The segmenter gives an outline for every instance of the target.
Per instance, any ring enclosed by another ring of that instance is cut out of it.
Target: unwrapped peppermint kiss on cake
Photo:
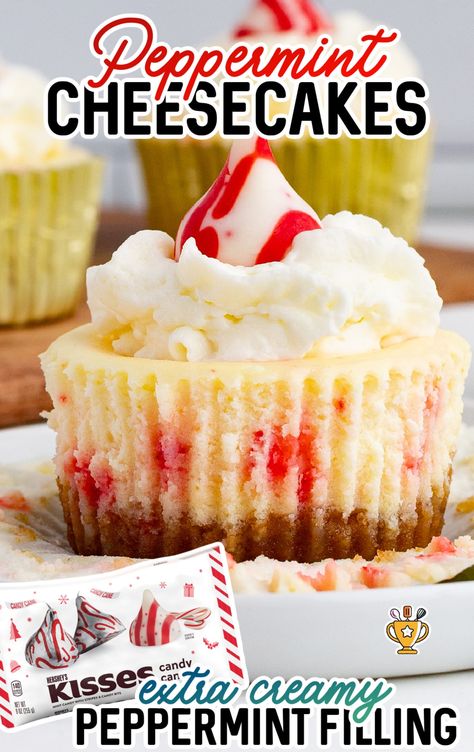
[[[175,257],[179,258],[185,244],[192,237],[199,251],[207,256],[235,265],[251,266],[273,261],[281,261],[290,249],[294,237],[299,233],[320,228],[320,223],[315,213],[296,193],[283,177],[276,164],[268,142],[261,138],[250,141],[242,141],[235,144],[219,177],[207,193],[186,215],[179,228],[176,243]]]
[[[238,561],[264,554],[274,558],[308,561],[359,554],[370,560],[378,549],[403,549],[425,545],[441,530],[462,406],[463,384],[470,356],[467,343],[456,334],[439,330],[440,298],[419,254],[373,219],[344,212],[319,219],[279,172],[267,143],[256,139],[236,142],[217,181],[183,219],[176,240],[157,230],[130,236],[108,263],[88,271],[88,299],[93,322],[59,338],[41,359],[54,406],[49,423],[57,432],[56,464],[62,502],[72,544],[79,553],[155,557],[174,553],[220,539]]]

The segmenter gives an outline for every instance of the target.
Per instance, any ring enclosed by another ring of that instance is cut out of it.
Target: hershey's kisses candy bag
[[[185,671],[196,667],[209,668],[214,676],[245,684],[247,676],[225,552],[222,544],[214,544],[182,555],[139,563],[104,574],[32,583],[0,583],[0,719],[2,727],[9,729],[70,711],[79,702],[115,702],[133,698],[138,685],[151,677],[161,682],[178,682]]]

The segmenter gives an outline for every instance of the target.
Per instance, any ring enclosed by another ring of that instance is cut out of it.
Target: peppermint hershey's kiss
[[[147,589],[143,594],[142,605],[129,630],[129,637],[132,644],[141,647],[147,647],[163,645],[180,638],[182,634],[181,623],[189,629],[202,629],[211,613],[207,607],[197,607],[181,612],[169,612],[159,604],[151,591]]]
[[[176,615],[165,610],[158,602],[150,590],[144,590],[141,608],[130,626],[129,635],[131,643],[137,646],[144,647],[163,645],[178,639],[181,635],[181,627]]]
[[[256,0],[242,23],[233,31],[236,38],[272,32],[286,32],[291,31],[309,35],[315,35],[330,28],[331,24],[325,14],[309,0]]]
[[[29,664],[38,668],[47,669],[67,668],[77,660],[79,656],[78,649],[73,638],[65,630],[56,612],[48,606],[43,622],[40,627],[31,637],[26,645],[25,654],[26,659]]]
[[[294,191],[277,166],[268,142],[260,137],[234,142],[223,170],[206,194],[191,208],[182,221],[178,230],[174,257],[178,259],[187,240],[193,237],[200,252],[205,255],[233,265],[251,266],[262,263],[281,261],[291,249],[294,237],[300,233],[321,228],[315,211]]]
[[[105,612],[101,611],[87,601],[81,596],[76,597],[77,619],[78,619],[74,637],[75,642],[80,653],[84,653],[107,642],[122,633],[126,628],[118,618]]]

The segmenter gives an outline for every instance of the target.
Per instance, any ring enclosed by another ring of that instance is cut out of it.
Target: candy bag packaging
[[[197,667],[211,670],[212,675],[243,684],[248,681],[225,553],[221,544],[214,544],[189,553],[163,559],[144,562],[98,576],[36,582],[0,585],[0,722],[5,729],[13,729],[28,723],[69,712],[79,702],[99,703],[116,702],[133,698],[139,684],[152,677],[159,682],[179,682],[185,672]]]

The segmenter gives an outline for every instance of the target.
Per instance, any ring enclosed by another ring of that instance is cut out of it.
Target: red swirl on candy
[[[78,619],[74,637],[79,653],[84,653],[107,642],[122,633],[126,628],[119,619],[112,615],[101,611],[92,605],[81,596],[78,596],[76,600],[77,615]]]
[[[293,31],[308,35],[317,35],[322,31],[330,28],[331,24],[323,12],[312,4],[311,0],[256,0],[245,21],[234,30],[234,37],[238,38],[260,34],[267,32],[284,32]]]
[[[193,237],[199,250],[205,255],[233,265],[251,266],[262,263],[281,261],[291,249],[294,237],[302,232],[320,229],[319,219],[314,211],[293,189],[279,170],[267,141],[259,136],[248,140],[235,141],[222,172],[206,194],[191,208],[182,221],[178,231],[174,257],[178,259],[187,240]]]
[[[38,668],[50,669],[67,668],[79,658],[79,652],[73,638],[67,633],[58,617],[57,613],[49,606],[41,626],[30,638],[25,649],[25,658],[29,664]]]
[[[181,621],[187,628],[201,629],[210,614],[210,610],[206,608],[196,608],[180,613],[167,611],[158,602],[150,590],[144,590],[142,605],[138,614],[131,624],[129,632],[130,642],[138,647],[149,647],[167,644],[181,637]]]

